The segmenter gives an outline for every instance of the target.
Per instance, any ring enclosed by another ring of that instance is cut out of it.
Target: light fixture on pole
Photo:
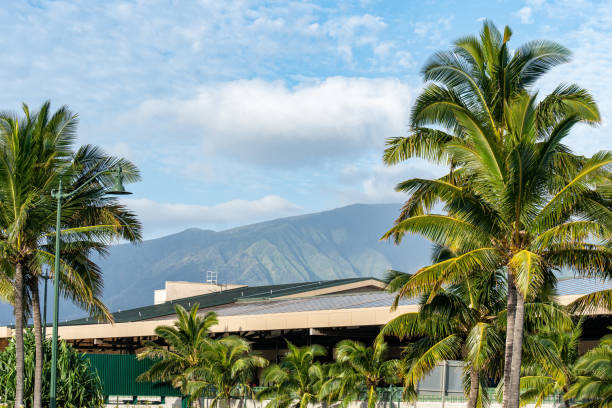
[[[125,190],[123,183],[124,176],[120,167],[117,171],[106,170],[96,173],[76,189],[68,193],[62,192],[62,178],[59,179],[58,189],[51,192],[51,196],[57,200],[56,232],[55,255],[55,264],[53,276],[54,294],[53,317],[52,348],[51,380],[50,383],[50,408],[56,408],[57,378],[57,353],[58,331],[59,297],[60,247],[61,219],[62,201],[69,199],[93,181],[102,174],[111,173],[114,177],[113,187],[109,189],[104,193],[114,195],[128,195],[132,193]]]

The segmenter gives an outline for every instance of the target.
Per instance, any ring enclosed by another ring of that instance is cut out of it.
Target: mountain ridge
[[[354,204],[347,206],[315,213],[280,218],[218,231],[196,228],[189,228],[177,233],[145,241],[136,245],[123,244],[110,247],[108,257],[96,259],[105,276],[104,301],[111,311],[153,304],[153,290],[163,288],[165,280],[176,280],[201,282],[205,280],[207,270],[217,271],[220,283],[240,283],[252,286],[370,276],[381,278],[388,268],[413,271],[429,262],[431,243],[419,237],[407,236],[400,246],[379,239],[391,227],[400,210],[401,204]],[[84,313],[63,301],[60,320],[82,317]],[[2,307],[0,311],[0,323],[10,319]]]

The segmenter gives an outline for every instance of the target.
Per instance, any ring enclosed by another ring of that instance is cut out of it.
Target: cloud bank
[[[397,79],[379,79],[332,77],[316,83],[304,83],[291,87],[280,81],[268,81],[261,79],[231,81],[201,87],[193,98],[181,99],[149,100],[143,103],[134,114],[145,122],[158,117],[168,118],[176,126],[200,137],[202,150],[210,155],[220,155],[251,163],[270,165],[315,165],[322,160],[343,156],[348,157],[382,147],[385,138],[405,133],[412,93],[409,86]]]

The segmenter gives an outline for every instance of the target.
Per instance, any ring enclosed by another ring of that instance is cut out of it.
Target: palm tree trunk
[[[469,398],[467,408],[476,408],[477,406],[479,391],[479,375],[477,370],[472,366],[470,369],[470,385]]]
[[[16,408],[21,408],[23,404],[24,384],[24,341],[23,337],[24,315],[24,307],[23,296],[24,290],[23,267],[21,263],[17,263],[15,269],[15,281],[14,292],[15,335],[16,369],[15,407]]]
[[[374,408],[376,404],[375,395],[376,397],[376,391],[374,386],[370,386],[368,396],[368,402],[367,407],[370,408]]]
[[[34,326],[35,342],[35,366],[34,385],[33,408],[41,408],[42,406],[41,398],[42,392],[42,381],[43,359],[43,344],[42,323],[40,309],[40,305],[38,285],[38,279],[34,279],[34,281],[31,285],[30,288],[32,299],[32,310]]]
[[[514,326],[513,351],[512,354],[511,375],[510,376],[511,382],[509,390],[508,408],[519,408],[520,396],[520,381],[522,357],[522,348],[524,327],[524,298],[520,291],[516,290],[516,314]]]
[[[510,392],[510,379],[512,358],[516,307],[516,288],[514,284],[513,277],[510,272],[508,272],[507,279],[508,290],[507,303],[507,322],[506,339],[504,361],[504,378],[503,401],[502,408],[508,408],[508,400]]]

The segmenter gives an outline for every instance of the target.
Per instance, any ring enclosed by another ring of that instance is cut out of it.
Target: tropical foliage
[[[86,358],[64,342],[60,342],[58,349],[58,373],[57,406],[69,408],[99,408],[104,406],[102,387],[99,377]],[[15,342],[13,339],[6,349],[0,352],[0,402],[11,402],[15,395],[16,379],[16,365]],[[34,333],[30,330],[26,330],[24,334],[25,363],[24,400],[26,406],[33,406],[34,400],[35,345]],[[48,401],[49,397],[51,362],[51,340],[45,340],[43,344],[44,350],[42,393],[42,401]]]
[[[565,395],[566,400],[575,401],[574,406],[584,408],[600,408],[612,406],[612,335],[607,335],[601,341],[599,346],[589,351],[577,360],[575,367],[577,376],[574,383]]]
[[[11,292],[2,293],[2,297],[13,303],[15,312],[16,354],[16,384],[15,405],[20,405],[23,395],[23,322],[33,316],[36,350],[35,389],[33,407],[41,407],[42,342],[40,306],[38,287],[43,268],[52,266],[54,262],[54,240],[56,224],[56,201],[51,195],[52,190],[57,189],[61,179],[65,191],[80,190],[64,203],[61,221],[62,244],[60,279],[60,292],[92,315],[104,319],[111,319],[110,314],[100,299],[103,283],[101,271],[92,260],[92,254],[104,254],[108,245],[118,238],[133,241],[140,240],[141,228],[136,216],[114,198],[105,195],[106,188],[111,182],[108,172],[122,168],[128,182],[139,179],[137,168],[127,160],[109,156],[93,145],[75,148],[77,117],[64,106],[53,113],[47,101],[38,112],[31,112],[27,105],[23,105],[23,115],[0,114],[0,145],[3,153],[0,162],[0,221],[3,274],[0,278],[2,289],[11,288]]]
[[[419,311],[402,315],[392,320],[381,329],[381,336],[390,335],[413,342],[405,346],[404,353],[402,378],[406,396],[415,397],[417,384],[438,365],[446,360],[463,359],[466,363],[466,393],[469,397],[468,408],[476,407],[477,402],[487,403],[486,380],[499,377],[500,367],[499,355],[503,352],[503,328],[498,317],[505,309],[505,293],[503,283],[503,275],[497,272],[481,273],[469,281],[451,285],[421,297]],[[390,287],[397,286],[395,281],[405,278],[399,275],[393,278]],[[446,250],[446,256],[455,255]]]
[[[344,340],[338,343],[335,349],[335,364],[331,367],[329,380],[323,392],[329,394],[342,401],[344,406],[351,401],[360,399],[361,395],[366,394],[367,408],[374,408],[379,398],[377,387],[394,384],[400,381],[399,373],[400,360],[388,358],[388,344],[378,338],[370,347],[359,342],[351,340]]]
[[[410,137],[390,140],[384,158],[389,165],[411,157],[420,157],[449,165],[449,174],[437,179],[411,179],[399,184],[397,189],[410,194],[400,217],[384,237],[400,241],[405,234],[420,234],[438,245],[450,248],[457,255],[421,269],[400,289],[400,296],[411,297],[428,292],[430,298],[446,285],[468,281],[484,271],[505,271],[507,275],[507,331],[504,358],[504,406],[518,408],[526,304],[538,296],[542,289],[554,283],[554,271],[569,269],[578,275],[607,277],[612,267],[612,251],[609,246],[612,222],[609,191],[612,153],[604,151],[587,158],[573,155],[563,141],[578,122],[595,123],[599,121],[597,106],[588,92],[575,85],[557,87],[551,94],[540,98],[527,92],[534,81],[554,66],[568,60],[570,52],[557,44],[543,41],[527,43],[511,54],[507,46],[512,33],[507,26],[502,35],[490,22],[485,22],[480,38],[469,37],[458,40],[452,51],[436,53],[423,70],[425,80],[429,82],[413,106]]]
[[[216,407],[220,401],[225,408],[230,408],[232,398],[244,398],[248,395],[253,395],[249,385],[252,381],[255,369],[265,367],[269,364],[267,360],[253,352],[249,343],[239,336],[229,336],[214,340],[209,340],[203,354],[204,364],[188,373],[189,381],[187,389],[193,400],[205,394],[212,397],[212,408]]]
[[[270,365],[262,374],[262,383],[267,387],[256,395],[259,400],[269,400],[266,408],[285,408],[292,407],[306,408],[309,403],[319,401],[322,387],[327,379],[327,368],[316,359],[327,354],[325,348],[319,345],[297,347],[287,340],[288,351],[282,357],[279,364]]]
[[[203,316],[198,315],[199,304],[194,304],[188,313],[181,305],[174,306],[178,318],[173,326],[160,326],[155,329],[156,335],[166,343],[162,344],[149,341],[145,343],[145,349],[137,355],[139,359],[149,358],[156,361],[150,369],[139,377],[140,381],[170,382],[174,388],[179,388],[186,396],[188,392],[188,385],[191,373],[202,366],[206,361],[204,355],[209,345],[209,328],[218,323],[216,313],[210,312]]]
[[[582,320],[570,330],[560,330],[549,327],[541,328],[537,335],[531,337],[532,341],[538,343],[542,350],[546,350],[550,353],[540,359],[535,358],[531,360],[524,361],[521,380],[521,405],[532,404],[538,407],[544,403],[545,399],[565,394],[572,383],[574,383],[577,375],[575,365],[578,358],[578,348],[579,340],[582,334]],[[566,405],[570,404],[566,400]]]

